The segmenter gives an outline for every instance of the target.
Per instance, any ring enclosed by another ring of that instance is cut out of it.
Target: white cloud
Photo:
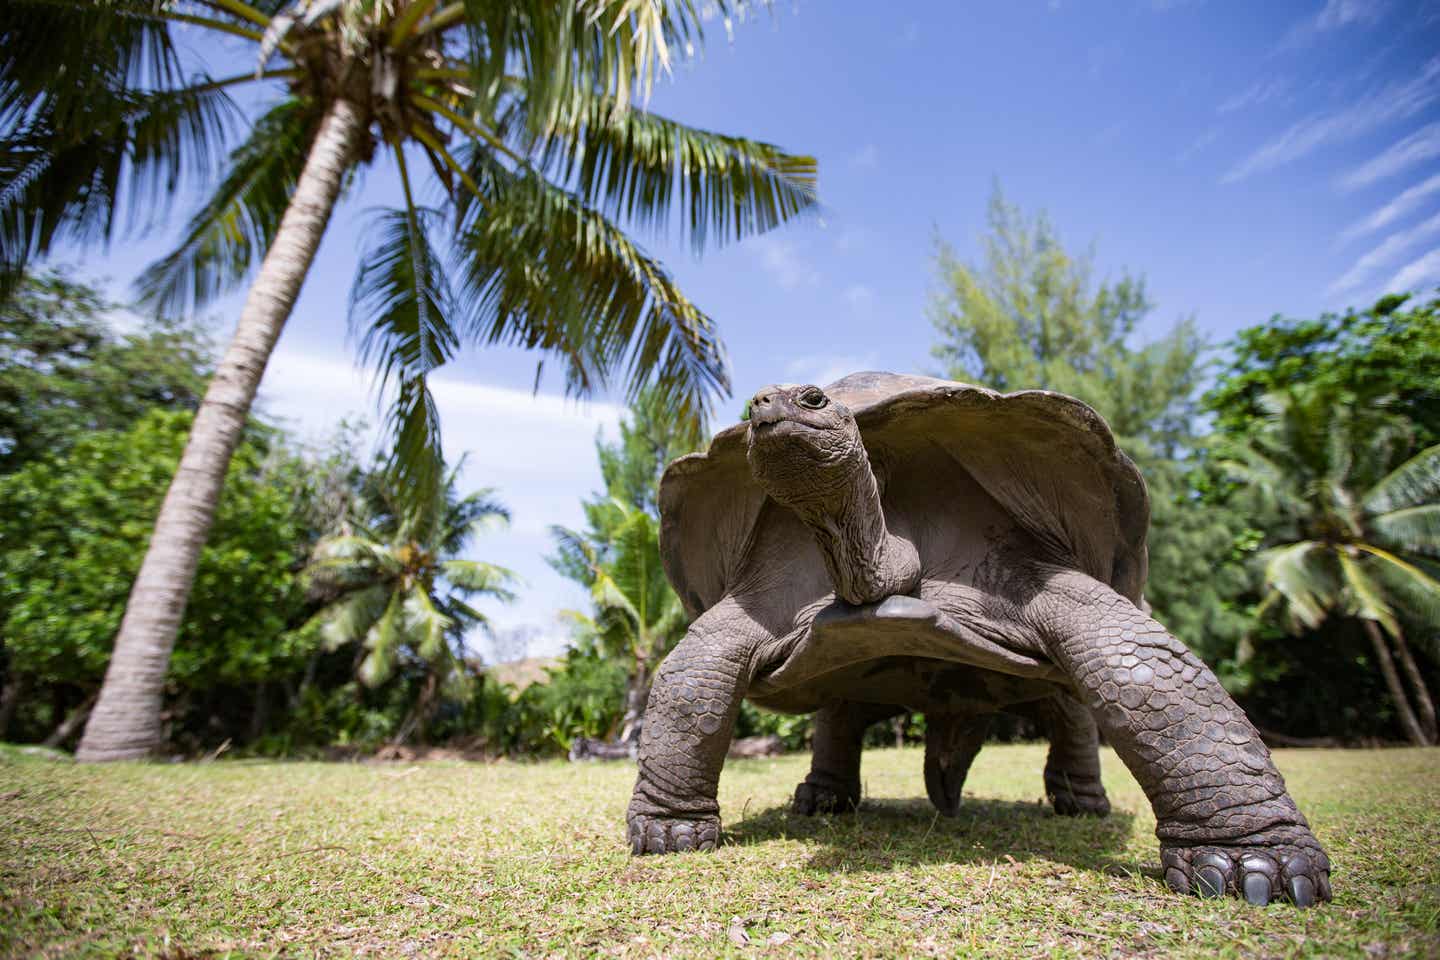
[[[817,286],[820,281],[820,274],[810,263],[803,258],[794,242],[788,239],[772,235],[764,235],[751,241],[746,245],[754,255],[758,257],[761,265],[783,290],[794,290],[802,286]]]
[[[1343,189],[1351,190],[1361,188],[1393,175],[1418,163],[1440,156],[1440,121],[1420,128],[1388,148],[1384,152],[1351,171],[1338,181]]]
[[[1331,285],[1329,292],[1332,296],[1358,287],[1377,269],[1420,241],[1440,233],[1440,212],[1426,220],[1408,229],[1391,235],[1369,252],[1357,260],[1350,270]]]
[[[873,369],[877,363],[875,354],[867,353],[862,355],[816,354],[802,356],[787,364],[784,370],[789,382],[808,383],[825,386],[849,374]]]
[[[1403,292],[1412,291],[1435,282],[1440,282],[1440,248],[1435,248],[1405,266],[1395,275],[1387,285],[1387,292]]]
[[[1440,191],[1440,174],[1435,174],[1427,179],[1409,187],[1384,206],[1375,211],[1363,220],[1354,224],[1341,233],[1338,243],[1343,244],[1357,237],[1384,227],[1400,219],[1409,213],[1427,197]]]
[[[849,158],[849,165],[854,168],[869,169],[877,166],[879,159],[879,148],[874,142],[865,144]]]
[[[1416,77],[1393,83],[1337,112],[1309,117],[1292,125],[1279,136],[1257,150],[1230,170],[1222,179],[1222,183],[1235,182],[1295,161],[1327,143],[1345,140],[1366,133],[1387,123],[1404,119],[1424,109],[1440,98],[1440,55],[1429,60]]]
[[[851,225],[847,225],[839,230],[834,240],[834,246],[837,252],[849,252],[860,248],[866,245],[870,236],[870,231],[862,227]]]
[[[1256,81],[1244,90],[1221,103],[1216,109],[1217,113],[1223,115],[1249,107],[1258,106],[1282,96],[1289,89],[1289,81],[1283,78]]]
[[[1379,21],[1389,4],[1386,0],[1327,0],[1319,13],[1307,16],[1291,28],[1281,42],[1280,49],[1285,50],[1301,46],[1319,34],[1353,25],[1367,25]]]
[[[602,486],[594,449],[597,430],[613,431],[623,411],[615,405],[595,402],[580,404],[557,396],[467,382],[452,376],[435,376],[431,385],[439,408],[447,457],[455,460],[466,454],[462,488],[496,487],[498,498],[512,510],[512,526],[476,539],[470,556],[510,567],[526,581],[515,604],[506,606],[486,601],[480,609],[503,627],[534,626],[538,633],[531,654],[555,653],[562,647],[567,634],[555,617],[560,608],[587,606],[585,591],[556,574],[543,560],[551,548],[548,527],[552,524],[579,526],[585,522],[579,501]],[[262,387],[263,407],[273,416],[290,421],[304,435],[314,437],[328,432],[340,418],[360,414],[373,422],[377,419],[369,375],[346,360],[310,355],[282,344],[270,362]]]
[[[1314,28],[1318,31],[1322,31],[1340,28],[1351,24],[1372,23],[1378,20],[1388,5],[1384,0],[1327,0],[1323,8],[1313,20]]]
[[[1203,132],[1176,156],[1176,162],[1182,164],[1214,142],[1219,136],[1221,129],[1218,125],[1214,125]]]

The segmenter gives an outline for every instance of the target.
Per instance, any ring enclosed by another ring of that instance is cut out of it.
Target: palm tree
[[[551,526],[558,554],[552,561],[556,569],[589,587],[594,611],[592,615],[571,611],[570,615],[580,628],[597,639],[608,656],[625,658],[629,665],[620,739],[627,742],[636,734],[647,700],[655,667],[683,635],[689,622],[682,605],[668,582],[660,563],[657,521],[644,510],[617,498],[586,504],[592,531],[586,535],[561,526]]]
[[[494,498],[492,489],[483,489],[462,498],[455,491],[456,468],[445,481],[440,509],[416,514],[378,474],[366,490],[367,516],[363,524],[318,543],[308,571],[316,588],[335,598],[311,620],[328,650],[358,644],[357,675],[366,686],[379,686],[389,679],[403,659],[423,664],[425,677],[418,700],[394,738],[399,743],[416,731],[421,738],[442,695],[458,695],[464,678],[461,662],[465,632],[473,627],[487,628],[489,620],[468,602],[478,596],[510,601],[516,575],[501,566],[458,558],[477,532],[509,521],[509,511]]]
[[[1266,420],[1227,466],[1235,477],[1248,483],[1290,523],[1291,536],[1260,554],[1267,591],[1260,610],[1284,609],[1287,628],[1294,634],[1315,628],[1332,613],[1357,618],[1363,625],[1407,736],[1419,746],[1438,742],[1435,706],[1405,636],[1404,621],[1440,625],[1440,489],[1440,444],[1420,451],[1389,470],[1397,456],[1410,449],[1408,425],[1378,406],[1312,389],[1295,389],[1265,397]],[[1408,694],[1395,667],[1397,659],[1411,688]]]
[[[745,0],[299,0],[4,0],[0,22],[0,297],[12,290],[26,264],[60,242],[89,243],[162,222],[183,186],[213,186],[172,252],[146,271],[139,284],[145,300],[167,311],[194,310],[254,275],[234,336],[207,390],[127,606],[101,694],[79,747],[82,760],[143,757],[159,744],[161,694],[169,656],[226,471],[262,375],[339,198],[358,191],[359,171],[388,156],[402,186],[403,206],[377,213],[351,299],[350,321],[389,401],[395,466],[414,497],[433,496],[441,473],[437,412],[426,379],[465,343],[521,345],[559,358],[569,395],[588,395],[620,380],[629,396],[654,381],[678,415],[702,421],[711,392],[729,390],[723,350],[711,321],[617,225],[614,217],[659,233],[679,224],[696,249],[770,229],[814,206],[815,162],[770,145],[695,129],[630,106],[681,50],[701,41],[702,7],[735,13]],[[177,47],[176,29],[253,45],[255,68],[229,77],[187,70]],[[275,96],[248,125],[229,93],[253,82]],[[433,173],[443,207],[419,206],[420,180],[414,167]],[[249,131],[221,162],[236,128]]]

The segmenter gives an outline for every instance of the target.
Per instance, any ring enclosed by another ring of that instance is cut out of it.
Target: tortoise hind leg
[[[1089,815],[1103,817],[1110,813],[1110,805],[1101,781],[1098,748],[1098,733],[1093,715],[1077,700],[1068,694],[1060,693],[1051,697],[1010,708],[1011,712],[1030,718],[1038,724],[1051,743],[1043,778],[1046,794],[1057,814],[1066,816]]]
[[[861,793],[859,774],[864,733],[870,725],[903,712],[903,707],[842,701],[830,702],[816,713],[814,722],[812,768],[804,781],[797,786],[792,806],[793,812],[807,816],[822,813],[847,813],[858,807]]]
[[[926,713],[926,748],[924,766],[924,778],[929,799],[939,812],[948,817],[956,816],[960,805],[963,785],[972,762],[982,747],[991,725],[993,714],[976,715],[968,714]]]

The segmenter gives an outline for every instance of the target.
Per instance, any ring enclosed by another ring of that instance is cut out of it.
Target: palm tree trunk
[[[1414,693],[1419,724],[1428,744],[1434,745],[1440,737],[1440,729],[1437,725],[1436,711],[1423,677],[1403,635],[1398,629],[1393,638],[1400,663]]]
[[[1408,738],[1417,746],[1428,745],[1426,739],[1399,679],[1392,657],[1378,624],[1372,619],[1362,619],[1363,624],[1375,650],[1378,663],[1400,717],[1401,724]]]
[[[160,712],[164,678],[202,550],[212,523],[228,465],[240,439],[263,372],[319,246],[348,169],[354,162],[366,124],[360,107],[341,98],[328,107],[286,211],[242,311],[236,332],[216,371],[198,411],[178,469],[162,505],[144,560],[133,586],[98,701],[86,727],[76,756],[85,762],[142,758],[160,745]]]

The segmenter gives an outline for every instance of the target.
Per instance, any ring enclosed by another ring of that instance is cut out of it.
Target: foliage
[[[1265,396],[1305,385],[1335,395],[1349,395],[1366,402],[1386,398],[1389,410],[1410,420],[1417,430],[1416,444],[1426,447],[1440,441],[1440,297],[1411,305],[1408,296],[1387,296],[1363,312],[1348,310],[1343,315],[1325,314],[1317,319],[1272,318],[1271,322],[1242,330],[1229,345],[1230,359],[1222,368],[1215,387],[1203,397],[1203,408],[1214,414],[1216,429],[1225,434],[1242,434],[1266,417]]]
[[[1373,622],[1385,631],[1415,690],[1407,696],[1396,673],[1384,640],[1372,626],[1375,653],[1408,736],[1422,744],[1436,740],[1435,711],[1417,667],[1412,669],[1402,620],[1417,626],[1417,634],[1429,642],[1440,621],[1440,444],[1415,452],[1410,422],[1351,394],[1336,394],[1330,385],[1313,385],[1265,395],[1260,402],[1266,417],[1240,442],[1231,444],[1226,468],[1244,485],[1251,500],[1271,509],[1281,520],[1269,530],[1258,560],[1263,567],[1267,595],[1261,607],[1284,610],[1286,629],[1293,634],[1316,630],[1331,613]]]
[[[407,488],[428,493],[441,478],[438,417],[426,378],[465,342],[513,344],[541,351],[562,365],[567,391],[582,396],[621,383],[632,398],[649,385],[676,415],[701,423],[713,391],[729,388],[724,355],[712,322],[622,229],[622,225],[659,237],[678,225],[696,250],[771,229],[815,206],[815,161],[764,143],[691,127],[641,109],[655,77],[695,50],[712,7],[727,18],[747,8],[744,0],[708,4],[590,0],[580,4],[388,2],[285,0],[106,0],[11,0],[0,35],[0,298],[10,291],[27,263],[63,242],[105,240],[167,220],[180,183],[208,190],[175,249],[145,272],[138,285],[147,300],[172,313],[192,312],[251,277],[268,249],[331,107],[342,99],[360,109],[365,141],[347,161],[354,169],[390,159],[402,185],[403,205],[380,212],[356,278],[350,319],[394,404],[386,422]],[[256,67],[235,77],[215,77],[185,61],[173,31],[180,26],[252,45]],[[230,92],[249,82],[264,85],[257,118],[244,118]],[[418,158],[445,200],[440,211],[416,206],[424,175],[409,165]],[[346,63],[374,71],[361,98]]]
[[[138,331],[120,336],[113,332],[116,306],[105,301],[97,291],[57,270],[24,277],[13,297],[0,303],[0,473],[6,473],[47,454],[59,452],[87,431],[124,430],[151,408],[195,410],[209,374],[210,342],[197,328],[153,320]]]
[[[462,497],[455,488],[458,466],[447,478],[439,510],[418,512],[397,493],[394,475],[384,471],[371,472],[363,489],[365,514],[343,525],[352,528],[321,540],[307,569],[314,586],[331,597],[311,623],[328,650],[354,645],[361,649],[356,675],[368,687],[382,686],[405,660],[421,666],[427,681],[413,717],[421,737],[440,696],[463,700],[468,694],[470,678],[463,666],[465,632],[486,626],[487,618],[469,602],[478,596],[510,601],[515,575],[504,567],[460,557],[476,533],[509,519],[509,514],[487,488]]]
[[[0,614],[11,668],[41,682],[93,689],[101,679],[153,517],[178,460],[192,416],[185,412],[153,410],[127,430],[100,430],[80,436],[59,452],[34,460],[0,480]],[[231,466],[213,535],[204,551],[169,673],[172,682],[187,689],[256,682],[291,666],[301,650],[289,628],[305,601],[296,571],[301,541],[295,507],[300,485],[296,465],[282,448],[262,436],[253,436],[242,444]]]

